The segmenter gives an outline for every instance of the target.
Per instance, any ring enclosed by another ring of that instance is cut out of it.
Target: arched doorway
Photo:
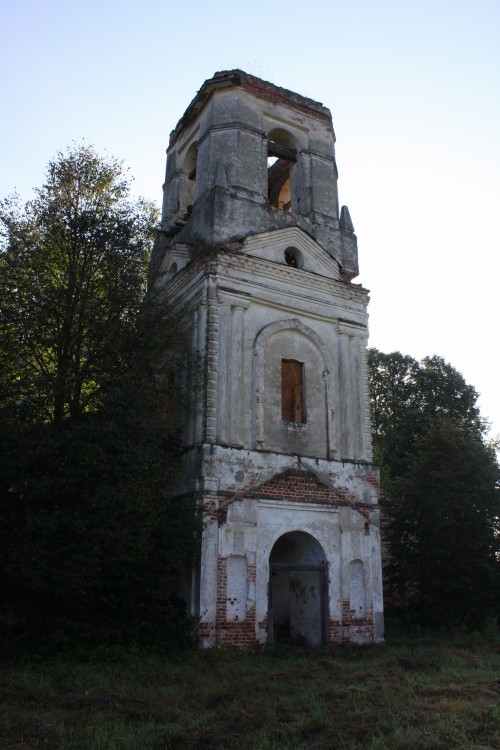
[[[317,540],[306,532],[295,531],[284,534],[276,541],[271,551],[269,562],[270,577],[269,592],[268,642],[286,642],[301,641],[313,646],[325,645],[327,629],[327,565],[324,550]]]

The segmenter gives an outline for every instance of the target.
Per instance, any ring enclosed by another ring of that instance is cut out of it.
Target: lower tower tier
[[[203,525],[200,564],[185,598],[190,600],[191,613],[199,618],[199,632],[202,645],[252,649],[271,642],[292,642],[317,646],[347,642],[366,643],[383,641],[383,612],[379,509],[376,503],[379,479],[377,468],[372,465],[299,458],[295,456],[206,445],[192,450],[188,459],[196,461],[201,472],[196,492],[203,510]]]

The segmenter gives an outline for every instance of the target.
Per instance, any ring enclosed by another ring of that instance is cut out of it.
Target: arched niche
[[[265,449],[308,456],[327,457],[331,441],[329,413],[331,397],[328,386],[329,374],[333,369],[332,357],[324,342],[316,332],[295,318],[270,324],[261,330],[255,339],[253,360],[254,364],[254,395],[253,404],[254,446],[258,449]],[[295,419],[287,417],[284,403],[285,374],[292,365],[300,375],[300,393],[294,395],[294,403],[300,406],[299,417]]]
[[[226,619],[230,622],[245,622],[247,615],[248,582],[247,580],[248,566],[247,557],[240,555],[232,555],[227,558],[226,565],[226,584],[227,588],[226,607]]]
[[[324,551],[320,543],[310,534],[297,530],[283,534],[277,539],[270,553],[269,564],[270,577],[269,586],[268,635],[269,642],[299,642],[314,646],[326,644],[327,602],[327,565]]]
[[[366,613],[366,597],[365,574],[363,561],[359,559],[354,559],[349,564],[349,581],[350,603],[350,609],[355,619],[364,618]]]

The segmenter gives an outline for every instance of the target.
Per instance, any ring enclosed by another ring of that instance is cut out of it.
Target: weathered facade
[[[179,499],[194,494],[203,508],[204,520],[200,567],[185,582],[184,595],[199,623],[202,644],[250,648],[267,641],[299,639],[315,645],[347,641],[372,642],[383,639],[383,617],[377,468],[372,465],[367,362],[367,291],[351,281],[358,274],[357,242],[347,208],[339,209],[331,112],[318,103],[237,70],[219,73],[205,83],[170,136],[163,204],[162,226],[152,259],[152,278],[172,302],[187,305],[192,314],[192,348],[200,353],[204,374],[193,392],[191,413],[186,414],[184,472],[174,492]]]

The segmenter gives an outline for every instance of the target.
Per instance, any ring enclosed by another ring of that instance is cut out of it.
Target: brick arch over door
[[[271,323],[260,330],[254,341],[253,355],[253,436],[255,448],[302,455],[328,458],[333,448],[334,434],[338,430],[331,417],[333,410],[333,390],[338,386],[333,353],[317,333],[296,318]],[[281,384],[282,361],[297,361],[303,364],[304,378],[304,405],[305,417],[302,424],[288,423],[282,419]]]

